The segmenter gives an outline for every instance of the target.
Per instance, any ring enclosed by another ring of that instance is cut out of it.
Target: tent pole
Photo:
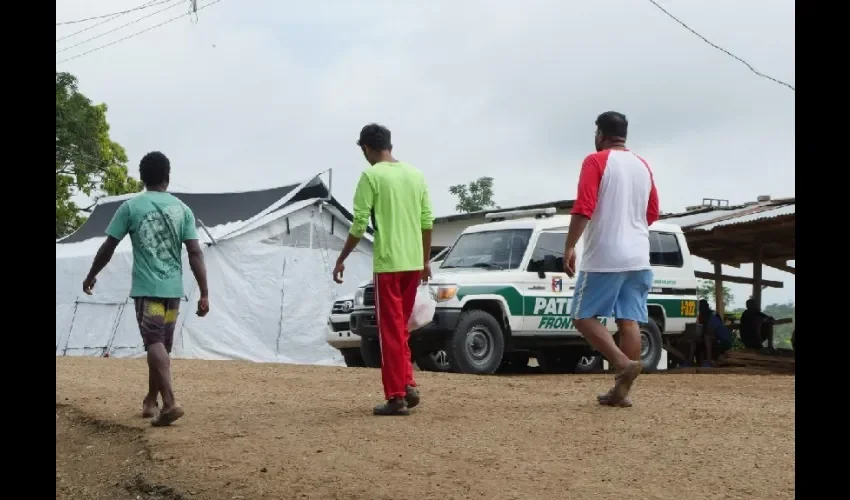
[[[217,244],[216,240],[213,237],[207,227],[203,222],[202,220],[198,219],[198,222],[201,226],[204,231],[210,239],[212,243],[213,244]]]
[[[322,201],[329,202],[332,200],[332,192],[333,170],[334,169],[330,168],[317,174],[316,178],[320,178],[321,175],[328,172],[329,180],[327,188],[328,190],[328,194],[326,198],[322,199]]]
[[[67,355],[68,346],[70,341],[70,336],[73,330],[73,327],[78,307],[79,303],[78,298],[75,301],[74,309],[70,323],[68,336],[65,341],[65,345],[62,354],[63,356]]]
[[[126,303],[129,301],[129,297],[124,303],[121,303],[118,307],[118,313],[115,321],[113,325],[111,334],[107,342],[107,344],[102,355],[109,353],[110,350],[114,342],[115,337],[117,333],[117,328],[119,327],[120,323]]]
[[[276,341],[276,356],[280,356],[280,340],[282,335],[284,318],[285,312],[284,303],[285,293],[284,278],[287,260],[284,257],[281,273],[281,307],[279,321],[279,329]]]

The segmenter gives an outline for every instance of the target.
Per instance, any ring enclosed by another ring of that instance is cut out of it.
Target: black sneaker
[[[418,389],[414,386],[407,385],[406,389],[406,393],[405,400],[409,409],[416,407],[420,402],[420,395]]]
[[[396,397],[374,407],[373,414],[380,416],[405,416],[410,414],[410,413],[403,398]]]

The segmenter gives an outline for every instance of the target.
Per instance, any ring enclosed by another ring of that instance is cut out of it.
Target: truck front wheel
[[[470,310],[465,312],[460,316],[455,330],[446,340],[446,351],[452,371],[458,373],[477,374],[481,375],[494,373],[500,366],[504,350],[504,339],[501,325],[493,316],[483,310]]]
[[[377,337],[361,337],[360,353],[366,367],[373,368],[381,368],[381,353],[380,344]]]
[[[359,348],[344,348],[346,349],[341,349],[341,353],[343,356],[345,363],[347,367],[364,367],[366,366],[362,356]]]

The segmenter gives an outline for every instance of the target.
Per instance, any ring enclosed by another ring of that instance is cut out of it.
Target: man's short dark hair
[[[360,137],[356,145],[363,147],[364,146],[376,151],[385,151],[392,150],[391,133],[385,126],[373,123],[363,127],[360,133]]]
[[[141,159],[139,166],[140,178],[146,186],[157,186],[163,184],[168,178],[170,174],[170,161],[162,152],[155,151],[147,154]]]
[[[597,118],[595,123],[600,134],[604,137],[619,137],[624,139],[627,137],[628,123],[626,116],[621,113],[613,111],[609,111],[599,115]]]

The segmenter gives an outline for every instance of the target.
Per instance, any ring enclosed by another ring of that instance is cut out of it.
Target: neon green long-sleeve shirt
[[[432,206],[424,176],[421,171],[406,163],[400,162],[393,163],[381,162],[365,170],[362,174],[357,185],[354,198],[354,219],[350,232],[355,237],[362,238],[373,212],[375,228],[373,251],[373,269],[375,273],[421,270],[424,266],[422,239],[422,230],[433,229]]]

